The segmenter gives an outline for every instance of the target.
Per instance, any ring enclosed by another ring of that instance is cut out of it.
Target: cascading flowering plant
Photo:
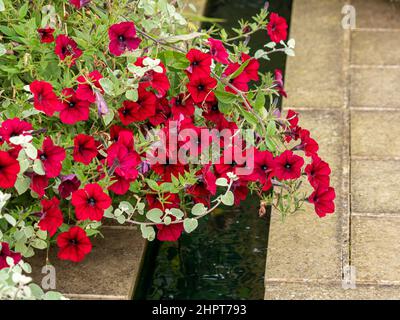
[[[179,1],[154,0],[122,1],[22,1],[0,0],[0,150],[0,242],[0,268],[7,266],[6,257],[12,257],[15,261],[32,256],[35,248],[44,249],[55,243],[58,247],[58,258],[79,262],[92,250],[90,238],[99,234],[101,225],[105,218],[113,218],[119,222],[138,225],[144,237],[149,240],[176,241],[184,231],[189,233],[196,229],[199,220],[220,205],[237,205],[251,193],[260,197],[260,215],[265,215],[265,206],[272,205],[284,216],[299,211],[305,201],[313,205],[320,218],[334,211],[335,190],[330,186],[330,167],[318,155],[318,145],[307,130],[300,127],[298,114],[290,109],[284,117],[276,107],[278,97],[286,95],[281,71],[276,69],[274,74],[262,74],[259,70],[260,63],[268,63],[269,56],[277,52],[294,55],[295,40],[287,40],[287,25],[285,19],[263,7],[252,22],[242,22],[231,39],[223,29],[199,30],[182,15],[185,6]],[[266,33],[266,45],[252,56],[247,43],[252,34],[259,31]],[[305,179],[314,189],[308,196],[300,188]]]

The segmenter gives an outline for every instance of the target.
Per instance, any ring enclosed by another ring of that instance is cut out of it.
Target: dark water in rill
[[[264,277],[269,225],[269,217],[261,219],[258,216],[258,199],[250,197],[237,208],[219,208],[208,217],[200,220],[199,226],[191,235],[183,234],[178,242],[173,243],[156,241],[149,243],[138,284],[136,289],[134,298],[151,300],[162,299],[264,299]],[[237,27],[236,22],[240,19],[250,19],[263,6],[265,1],[225,0],[210,0],[207,5],[205,15],[209,17],[221,18],[226,20],[222,25],[226,28]],[[290,23],[291,0],[275,0],[270,2],[270,10],[286,18]],[[279,68],[284,71],[286,59],[283,54],[276,54],[270,62],[262,61],[261,72],[267,72]],[[253,37],[250,44],[256,50],[268,42],[267,32],[261,32]]]

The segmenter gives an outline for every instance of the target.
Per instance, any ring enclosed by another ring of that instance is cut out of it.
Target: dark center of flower
[[[44,153],[40,155],[40,159],[41,161],[45,161],[47,158],[46,153],[45,155]]]
[[[69,242],[70,245],[77,245],[78,243],[76,239],[70,239]]]
[[[96,200],[92,197],[87,200],[88,205],[93,206],[96,204]]]
[[[198,66],[199,64],[199,62],[197,61],[193,61],[192,64],[192,66]]]
[[[286,163],[284,167],[288,170],[291,169],[292,165],[290,163]]]
[[[120,42],[124,42],[125,40],[125,39],[124,35],[120,35],[119,34],[118,39]]]
[[[205,89],[204,85],[200,84],[197,86],[197,88],[199,91],[203,91]]]
[[[68,105],[69,105],[70,108],[74,108],[76,104],[74,101],[70,101]]]
[[[211,108],[212,111],[218,111],[219,109],[218,110],[218,105],[216,104],[214,104]]]
[[[175,105],[180,106],[182,105],[182,100],[180,99],[176,99],[175,104]]]
[[[231,164],[231,167],[233,167],[237,165],[237,162],[233,160]]]
[[[126,116],[127,115],[129,114],[129,110],[125,109],[123,111],[122,109],[122,114]]]
[[[265,171],[268,169],[268,166],[266,165],[262,165],[261,168],[264,172]]]

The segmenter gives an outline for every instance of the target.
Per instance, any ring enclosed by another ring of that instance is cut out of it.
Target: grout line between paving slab
[[[352,160],[361,161],[400,161],[400,157],[396,156],[364,156],[352,155]]]
[[[348,28],[343,31],[343,48],[344,52],[343,57],[343,74],[344,80],[343,131],[342,163],[343,167],[342,172],[342,189],[340,201],[343,208],[342,227],[342,280],[344,276],[344,267],[350,265],[351,265],[351,187],[351,123],[350,100],[350,90],[351,76],[350,72],[351,54],[351,32]],[[347,0],[345,4],[349,5],[351,4],[351,0]]]
[[[357,217],[376,218],[387,218],[400,219],[400,209],[398,213],[382,212],[378,213],[374,213],[358,212],[352,212],[352,216]]]
[[[398,107],[376,107],[378,106],[372,107],[365,107],[354,105],[353,105],[349,108],[352,110],[369,111],[385,112],[390,111],[400,111],[400,108]]]
[[[389,65],[391,64],[383,65],[366,65],[352,64],[351,63],[350,68],[355,69],[400,69],[400,65],[394,64],[396,65]]]
[[[400,29],[396,28],[369,28],[366,27],[362,28],[356,28],[351,31],[355,32],[400,32]]]

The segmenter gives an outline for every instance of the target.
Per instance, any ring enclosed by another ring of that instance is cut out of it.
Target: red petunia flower
[[[108,31],[110,41],[109,45],[109,49],[110,53],[116,56],[122,55],[126,50],[130,51],[134,50],[138,48],[141,41],[136,35],[136,30],[135,26],[133,22],[120,22],[122,23],[115,24],[110,27]]]
[[[248,186],[248,182],[241,180],[239,180],[234,182],[231,189],[234,194],[234,204],[235,206],[239,206],[242,200],[243,202],[247,197],[249,191]]]
[[[336,196],[335,191],[332,187],[327,187],[319,186],[310,196],[307,200],[311,203],[315,205],[315,211],[319,217],[323,217],[330,213],[334,213],[335,209],[335,207],[334,200]]]
[[[246,157],[245,153],[240,146],[234,145],[226,148],[224,151],[217,164],[214,165],[217,176],[222,177],[227,177],[227,172],[232,172],[236,174],[238,168],[244,168],[246,165]]]
[[[271,178],[274,176],[275,164],[274,158],[272,153],[268,151],[260,151],[254,148],[254,167],[250,175],[244,176],[242,177],[246,180],[259,182],[264,185],[263,189],[268,190],[271,186]]]
[[[74,139],[74,146],[73,157],[75,161],[82,163],[86,165],[90,164],[92,160],[96,157],[98,153],[97,146],[95,139],[91,136],[86,135],[82,134],[78,134]]]
[[[307,173],[308,179],[310,183],[313,187],[315,190],[318,186],[327,187],[328,187],[330,183],[330,179],[329,174],[330,176],[331,170],[329,164],[324,161],[319,157],[315,155],[315,156],[312,157],[312,162],[306,166],[305,171]]]
[[[54,112],[59,111],[62,107],[61,102],[56,95],[53,90],[53,86],[48,82],[35,80],[30,85],[30,90],[34,97],[34,106],[37,110],[42,111],[49,116],[53,116]]]
[[[76,7],[76,9],[80,9],[90,3],[91,0],[69,0],[70,4]]]
[[[271,13],[270,18],[270,20],[267,26],[267,30],[269,36],[273,42],[278,43],[283,40],[284,42],[287,38],[287,32],[288,26],[286,21],[285,18],[281,17],[277,14],[275,13]]]
[[[42,149],[38,151],[38,157],[42,162],[45,173],[47,178],[52,178],[57,177],[60,173],[62,169],[62,163],[66,156],[66,153],[64,148],[55,145],[50,137],[46,137],[43,142]]]
[[[187,193],[192,195],[196,203],[202,203],[206,206],[210,206],[211,195],[215,195],[217,190],[216,180],[216,176],[214,174],[211,170],[211,164],[206,165],[200,170],[197,173],[198,180],[196,184],[192,186],[187,189]]]
[[[195,49],[192,49],[187,53],[186,58],[189,60],[190,64],[188,68],[186,69],[188,73],[193,74],[197,74],[201,73],[207,76],[209,76],[211,71],[211,67],[212,59],[210,55],[199,50]]]
[[[280,95],[286,98],[287,98],[287,94],[285,90],[284,89],[283,75],[281,70],[279,69],[275,69],[274,74],[274,83],[277,90],[279,94]]]
[[[76,95],[77,99],[87,101],[91,103],[95,103],[96,101],[96,96],[94,91],[92,85],[96,88],[97,88],[103,95],[104,91],[99,81],[99,80],[103,78],[99,71],[95,70],[94,70],[87,76],[88,80],[84,76],[80,76],[77,78],[78,86],[78,87],[76,91]],[[89,79],[90,83],[88,81]]]
[[[65,98],[62,104],[63,107],[60,111],[60,119],[62,123],[68,124],[72,125],[80,121],[85,121],[89,119],[89,113],[90,103],[86,100],[80,100],[77,96],[75,91],[71,88],[63,89],[62,93]]]
[[[12,119],[8,119],[1,123],[0,132],[0,141],[4,141],[8,143],[10,143],[9,138],[14,137],[25,134],[27,132],[33,130],[33,128],[31,124],[18,118],[14,118]]]
[[[59,193],[61,198],[64,199],[68,198],[74,191],[78,190],[81,184],[81,183],[77,177],[73,174],[69,175],[63,176],[61,178],[61,182],[58,188]]]
[[[170,87],[170,83],[168,78],[166,74],[166,69],[163,63],[161,61],[158,66],[162,68],[162,72],[156,72],[153,70],[148,70],[140,80],[140,83],[146,87],[149,86],[155,90],[157,98],[161,98],[165,96]],[[139,57],[135,62],[136,66],[144,67],[143,60],[147,57]]]
[[[18,161],[12,157],[6,152],[4,151],[0,151],[0,188],[5,188],[5,189],[14,187],[15,183],[17,179],[17,176],[20,170],[20,166]]]
[[[213,59],[217,62],[219,62],[223,64],[228,64],[229,60],[228,59],[229,55],[227,51],[223,45],[222,41],[211,38],[209,38],[207,43],[210,47],[210,53]]]
[[[306,156],[310,157],[311,156],[316,155],[319,149],[318,143],[313,139],[310,137],[310,133],[309,131],[305,129],[301,129],[299,132],[299,136],[301,140],[301,144],[297,146],[293,149],[298,150],[302,150],[304,151]]]
[[[154,116],[156,111],[157,99],[153,92],[147,91],[145,86],[139,84],[138,93],[138,100],[135,102],[127,100],[123,102],[123,106],[118,110],[120,119],[123,125],[128,125],[134,122],[138,122],[147,120],[150,117]]]
[[[202,114],[206,120],[210,121],[218,125],[225,119],[224,115],[219,111],[218,104],[218,100],[216,99],[213,101],[209,102],[205,104],[205,108],[206,107]]]
[[[301,175],[301,169],[304,163],[304,159],[301,157],[294,154],[289,150],[285,150],[282,154],[275,158],[275,174],[278,179],[283,180],[298,179]]]
[[[146,195],[146,199],[149,205],[149,209],[157,208],[163,211],[167,209],[175,208],[179,208],[180,199],[178,195],[170,193],[165,193],[163,197],[164,201],[163,204],[160,200],[156,195],[152,195],[150,194]],[[184,229],[183,227],[183,223],[177,223],[168,225],[160,224],[156,225],[158,230],[157,235],[157,239],[160,241],[171,241],[173,242],[178,240],[182,233]],[[172,221],[174,221],[177,219],[173,216],[170,216]]]
[[[70,62],[69,66],[71,66],[75,64],[75,62],[82,54],[83,53],[81,49],[79,49],[77,43],[71,38],[65,35],[58,35],[55,41],[56,42],[55,49],[55,54],[59,56],[60,60],[63,61],[68,57],[70,57]]]
[[[0,255],[0,270],[6,268],[10,267],[7,262],[7,258],[9,257],[13,259],[14,263],[14,264],[18,264],[21,261],[22,257],[20,253],[17,253],[10,250],[9,245],[9,244],[5,242],[1,242]]]
[[[137,166],[141,163],[140,156],[134,151],[129,149],[121,143],[119,142],[110,146],[107,151],[107,164],[109,168],[112,168],[113,173],[120,177],[130,180],[134,180],[138,177],[138,173]]]
[[[177,159],[171,150],[166,151],[164,150],[157,150],[157,156],[161,159],[166,161],[159,161],[151,165],[151,169],[160,176],[163,181],[170,182],[173,176],[177,178],[185,173],[187,166],[179,162],[179,159]],[[171,159],[176,159],[176,161],[171,161]]]
[[[77,226],[72,226],[69,230],[58,235],[57,240],[57,246],[59,247],[58,258],[64,260],[69,260],[73,262],[78,262],[82,261],[87,254],[91,252],[92,248],[92,245],[89,238],[87,236],[85,231],[81,228]]]
[[[249,60],[249,61],[245,68],[244,67],[244,72],[250,80],[257,81],[259,80],[258,72],[259,68],[259,64],[258,60],[244,53],[242,53],[241,57],[243,63]]]
[[[163,124],[170,118],[171,114],[171,108],[168,103],[168,100],[165,98],[161,98],[163,99],[158,99],[158,102],[156,108],[156,114],[149,118],[149,121],[151,125],[156,126]]]
[[[89,219],[95,221],[101,221],[105,210],[109,208],[111,204],[111,199],[103,190],[97,183],[87,185],[82,189],[73,192],[71,202],[75,209],[76,216],[78,220],[84,220]]]
[[[200,75],[196,74],[192,74],[194,75],[189,76],[189,82],[186,86],[192,98],[195,103],[201,103],[209,101],[214,101],[215,97],[213,90],[217,85],[217,81],[213,78],[209,76]]]
[[[55,30],[55,29],[47,27],[48,28],[41,28],[37,29],[38,34],[39,34],[41,44],[42,43],[50,43],[54,42],[55,39],[53,34]]]
[[[53,199],[47,200],[45,199],[41,200],[42,211],[42,215],[41,219],[38,224],[39,228],[44,231],[48,231],[50,237],[54,235],[63,222],[63,216],[61,211],[59,207],[60,201],[55,197],[51,198]]]
[[[194,114],[195,110],[193,99],[189,96],[185,94],[179,94],[179,95],[175,97],[170,100],[171,107],[171,111],[174,116],[178,116],[182,114],[186,117],[190,117]]]
[[[173,223],[175,224],[166,225],[160,224],[156,225],[156,226],[158,230],[157,235],[157,239],[160,241],[167,241],[172,242],[177,241],[180,237],[184,229],[183,224],[184,223]],[[175,217],[171,216],[171,220],[175,222]]]
[[[45,191],[48,187],[49,182],[49,178],[44,175],[39,175],[35,173],[31,173],[33,174],[29,174],[31,181],[30,187],[32,191],[33,191],[41,198],[45,195]]]
[[[243,71],[241,73],[233,78],[229,79],[229,83],[237,89],[244,92],[248,91],[248,84],[250,80],[247,73]],[[223,73],[223,77],[228,77],[234,74],[241,66],[239,63],[230,63]],[[239,93],[234,89],[229,86],[226,86],[225,89],[227,91],[235,94]]]

